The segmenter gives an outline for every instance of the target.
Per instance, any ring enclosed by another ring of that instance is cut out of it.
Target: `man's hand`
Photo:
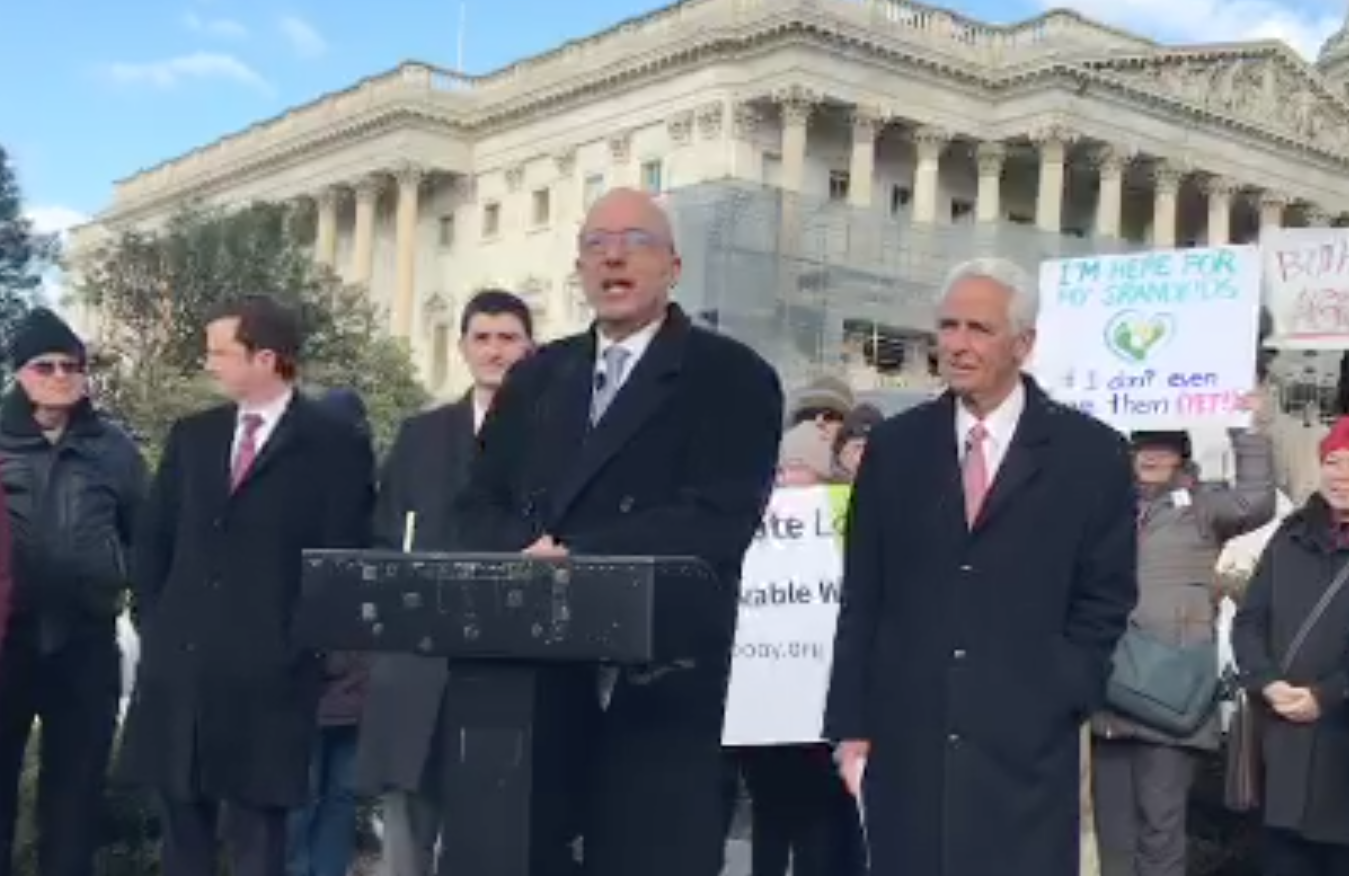
[[[1287,697],[1280,703],[1274,705],[1276,712],[1282,717],[1290,722],[1304,724],[1313,723],[1319,719],[1321,714],[1319,704],[1313,692],[1306,688],[1290,688]]]
[[[1281,714],[1283,708],[1293,703],[1296,699],[1296,689],[1281,680],[1268,685],[1262,690],[1262,694],[1268,704]]]
[[[852,797],[860,799],[863,776],[870,748],[869,741],[853,740],[839,743],[836,749],[835,757],[840,775]]]
[[[555,542],[551,536],[545,534],[523,551],[523,555],[544,559],[554,559],[568,556],[568,551],[564,546]]]

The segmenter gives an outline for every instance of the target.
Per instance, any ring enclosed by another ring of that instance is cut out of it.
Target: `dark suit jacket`
[[[308,759],[323,676],[320,656],[293,645],[289,629],[299,591],[304,548],[366,547],[373,501],[373,461],[369,443],[351,426],[297,393],[238,490],[230,494],[229,476],[237,409],[229,404],[178,421],[169,436],[133,552],[133,576],[142,653],[126,727],[120,767],[124,777],[177,799],[212,798],[266,806],[292,806],[307,800]]]
[[[740,567],[771,490],[783,417],[783,394],[775,373],[762,359],[738,342],[693,326],[680,309],[674,306],[604,417],[592,430],[589,424],[596,346],[594,334],[577,335],[546,346],[512,370],[481,430],[481,450],[461,502],[464,543],[467,548],[518,552],[546,532],[567,546],[573,555],[642,555],[700,557],[718,573],[721,586],[709,589],[704,612],[688,620],[705,633],[706,656],[695,670],[671,672],[646,685],[631,677],[620,682],[597,730],[583,737],[599,748],[585,779],[594,799],[585,830],[587,873],[693,874],[720,870],[720,736],[737,609]],[[596,685],[593,672],[576,690],[575,711],[595,708]]]
[[[1123,437],[1098,421],[1050,401],[1028,378],[1026,407],[976,526],[971,532],[965,521],[955,424],[955,401],[950,394],[898,416],[873,431],[852,498],[847,527],[844,581],[826,718],[828,738],[871,740],[865,791],[868,820],[886,829],[871,832],[872,876],[938,873],[948,876],[1074,876],[1078,873],[1079,727],[1102,701],[1111,656],[1136,600],[1135,496],[1128,448]]]
[[[384,465],[375,520],[375,547],[402,551],[407,513],[415,513],[414,550],[449,550],[455,546],[453,505],[463,486],[476,446],[472,398],[466,399],[411,417],[400,429]],[[445,659],[400,655],[381,655],[375,659],[365,703],[357,765],[357,787],[368,793],[381,793],[391,789],[414,791],[421,788],[449,670]]]

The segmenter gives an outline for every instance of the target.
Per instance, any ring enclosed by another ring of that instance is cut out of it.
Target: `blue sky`
[[[461,3],[456,0],[120,0],[44,0],[6,4],[4,39],[0,49],[0,140],[17,162],[31,213],[46,227],[59,227],[98,211],[107,203],[115,180],[313,98],[410,59],[453,66]],[[1163,39],[1185,42],[1279,36],[1310,53],[1343,18],[1345,0],[1065,0],[956,0],[948,5],[985,20],[1004,21],[1027,17],[1050,5],[1069,5],[1100,19]],[[657,0],[467,0],[465,68],[481,73],[665,4]]]

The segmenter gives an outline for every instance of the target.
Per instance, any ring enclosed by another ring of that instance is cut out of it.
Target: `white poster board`
[[[1093,415],[1123,431],[1189,429],[1199,426],[1244,427],[1250,414],[1239,409],[1240,398],[1255,387],[1259,320],[1260,260],[1256,247],[1227,246],[1045,261],[1040,274],[1041,309],[1031,371],[1053,397]]]
[[[1349,228],[1289,228],[1268,230],[1262,233],[1261,247],[1264,269],[1265,299],[1274,323],[1273,335],[1265,342],[1267,346],[1290,350],[1349,350]]]
[[[722,743],[728,746],[770,745],[819,741],[828,686],[842,570],[841,531],[849,494],[847,487],[781,488],[772,496],[761,526],[744,560],[741,590],[741,605]]]

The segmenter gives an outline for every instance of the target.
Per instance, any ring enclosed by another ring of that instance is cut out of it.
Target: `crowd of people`
[[[668,218],[646,194],[619,188],[594,203],[577,238],[577,272],[596,318],[591,331],[539,346],[529,306],[507,290],[480,291],[460,314],[460,351],[474,382],[462,399],[409,418],[378,466],[360,398],[340,389],[317,395],[300,389],[303,333],[293,312],[263,294],[227,303],[203,325],[207,369],[229,401],[174,424],[152,475],[135,443],[95,410],[85,388],[85,345],[53,312],[35,310],[17,330],[9,351],[16,379],[0,407],[0,585],[0,876],[11,872],[21,773],[31,730],[40,722],[39,868],[43,876],[92,876],[101,796],[117,733],[120,687],[116,626],[127,592],[141,647],[115,775],[152,793],[159,809],[164,876],[208,876],[224,854],[235,876],[344,876],[351,867],[359,797],[379,797],[388,876],[488,873],[519,815],[483,768],[516,750],[498,722],[526,705],[534,714],[528,853],[531,876],[718,876],[736,802],[749,792],[754,876],[1077,876],[1079,865],[1079,739],[1089,727],[1093,806],[1103,876],[1180,876],[1186,869],[1185,809],[1198,755],[1223,744],[1215,695],[1180,723],[1117,693],[1132,684],[1115,656],[1124,648],[1183,663],[1215,642],[1214,565],[1224,544],[1274,518],[1276,452],[1262,395],[1247,396],[1252,426],[1232,431],[1233,481],[1204,480],[1185,432],[1121,433],[1055,402],[1023,371],[1034,346],[1039,297],[1031,277],[1004,260],[981,259],[955,267],[935,303],[940,396],[889,419],[828,376],[785,396],[773,369],[744,345],[695,325],[670,298],[682,266]],[[733,585],[772,489],[851,484],[840,608],[822,739],[795,745],[723,750],[720,737],[738,605],[733,586],[699,613],[701,653],[674,666],[627,668],[454,663],[429,655],[316,653],[291,639],[306,548],[516,552],[550,562],[583,555],[695,556]],[[1349,873],[1349,421],[1340,421],[1321,442],[1319,490],[1282,523],[1264,551],[1234,623],[1235,657],[1262,729],[1260,799],[1270,876]],[[1216,690],[1216,660],[1192,682]]]

